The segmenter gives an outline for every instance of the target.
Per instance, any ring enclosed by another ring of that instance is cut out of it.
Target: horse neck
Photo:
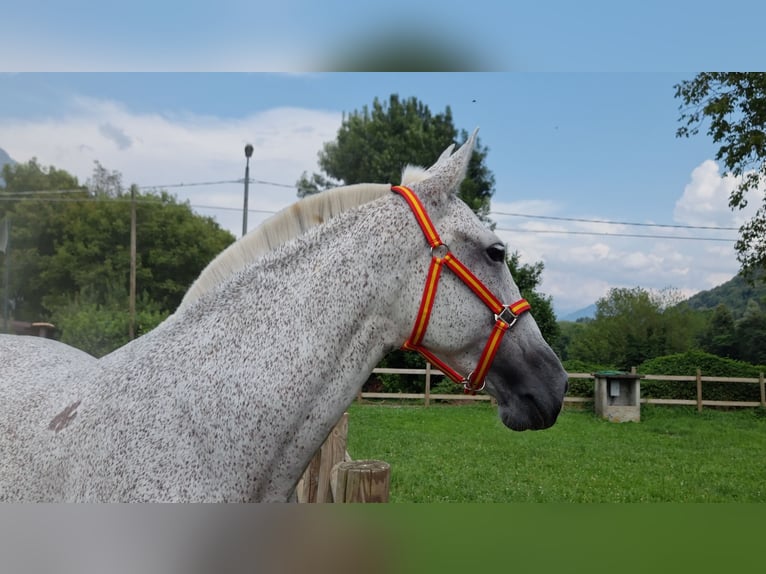
[[[389,209],[389,204],[364,206],[335,219],[259,260],[209,296],[204,297],[179,317],[194,316],[200,320],[187,339],[199,342],[206,339],[219,350],[215,362],[227,365],[227,378],[217,383],[231,388],[228,392],[240,394],[237,405],[258,406],[258,414],[232,413],[259,441],[266,427],[276,442],[268,456],[278,476],[270,478],[273,485],[255,496],[281,498],[282,493],[268,490],[286,484],[293,488],[306,464],[384,355],[402,343],[406,327],[399,318],[399,300],[410,252]],[[263,458],[263,452],[253,452],[253,456]],[[254,351],[271,347],[265,354]],[[410,242],[422,241],[417,235]]]

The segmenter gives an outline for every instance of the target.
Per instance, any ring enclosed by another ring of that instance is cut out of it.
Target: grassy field
[[[490,404],[411,406],[388,404],[353,404],[349,410],[348,450],[354,459],[382,459],[392,464],[391,502],[766,502],[766,417],[760,408],[726,412],[643,405],[640,423],[610,423],[594,416],[592,411],[565,410],[554,427],[544,431],[516,433],[504,428]]]

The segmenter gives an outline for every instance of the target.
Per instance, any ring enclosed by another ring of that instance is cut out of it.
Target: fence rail
[[[696,406],[699,412],[704,406],[727,407],[757,407],[766,408],[766,384],[763,371],[757,378],[708,376],[703,375],[699,369],[695,375],[642,375],[644,381],[695,382],[697,387],[697,399],[640,398],[641,404],[682,405]],[[423,400],[427,407],[432,400],[447,400],[490,401],[494,399],[484,394],[471,395],[459,394],[431,394],[431,377],[445,374],[427,364],[424,369],[413,369],[377,368],[373,370],[373,374],[399,374],[424,375],[425,393],[404,393],[360,392],[357,399]],[[707,399],[702,399],[702,386],[704,382],[727,383],[745,383],[758,384],[760,389],[760,401],[727,401]],[[564,403],[579,404],[593,402],[594,398],[586,397],[567,396]],[[569,379],[596,379],[592,373],[575,373],[568,373]]]

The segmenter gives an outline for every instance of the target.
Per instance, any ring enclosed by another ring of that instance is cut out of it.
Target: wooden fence
[[[348,414],[344,413],[314,457],[306,469],[296,488],[298,503],[317,503],[388,502],[390,482],[390,467],[387,462],[376,460],[367,460],[353,461],[347,451]]]
[[[728,407],[757,407],[766,408],[766,386],[763,372],[756,378],[704,376],[698,368],[696,375],[643,375],[643,381],[696,382],[697,399],[681,399],[641,398],[640,402],[644,404],[687,405],[696,405],[699,412],[705,406]],[[454,400],[489,401],[494,399],[484,394],[471,395],[459,394],[431,394],[431,380],[433,376],[444,376],[442,372],[427,364],[425,369],[410,369],[376,368],[372,373],[389,374],[400,374],[423,375],[425,379],[425,393],[396,393],[360,392],[357,399],[382,399],[423,400],[426,407],[430,405],[431,400]],[[760,401],[727,401],[703,399],[702,390],[704,382],[729,383],[745,383],[758,384],[760,389]],[[595,400],[591,397],[581,397],[567,396],[564,403],[575,404],[589,403]],[[569,379],[596,379],[592,373],[568,373]]]

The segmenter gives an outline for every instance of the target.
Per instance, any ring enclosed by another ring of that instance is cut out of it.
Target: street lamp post
[[[248,202],[249,180],[249,161],[253,151],[253,147],[251,144],[247,144],[244,149],[246,158],[246,163],[244,185],[244,195],[243,218],[243,222],[242,237],[247,233]]]

